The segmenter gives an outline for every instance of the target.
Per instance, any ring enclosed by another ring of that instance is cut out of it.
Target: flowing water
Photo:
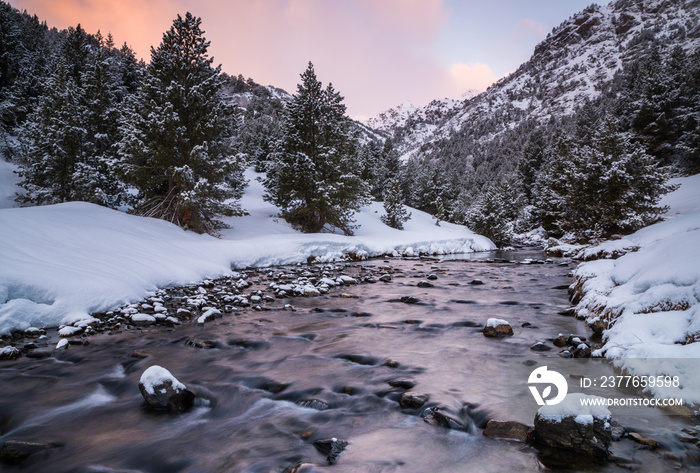
[[[485,418],[509,418],[507,366],[515,360],[541,362],[559,351],[536,353],[528,347],[562,333],[590,334],[583,322],[556,313],[569,306],[565,286],[571,283],[570,267],[553,264],[523,265],[497,259],[515,257],[509,253],[472,256],[464,260],[374,260],[351,265],[357,270],[393,268],[392,282],[349,286],[319,297],[277,300],[261,312],[249,310],[202,325],[187,323],[174,329],[162,327],[91,336],[89,346],[74,346],[42,360],[24,358],[0,364],[0,441],[56,442],[59,447],[33,455],[24,463],[0,465],[8,471],[57,472],[124,471],[165,472],[278,472],[300,461],[309,463],[298,471],[375,472],[497,472],[546,470],[536,450],[522,443],[489,439],[481,434]],[[147,409],[137,386],[141,373],[152,364],[164,366],[199,395],[193,410],[180,414],[155,412]],[[458,430],[428,424],[420,417],[421,409],[401,409],[397,402],[405,388],[390,386],[391,380],[408,380],[416,384],[410,391],[431,396],[425,407],[439,405],[451,416]],[[638,449],[639,445],[627,440],[616,447],[646,471],[664,471],[684,460]],[[312,445],[314,440],[333,437],[347,440],[350,444],[333,466]],[[516,331],[512,337],[493,339],[482,336],[481,327],[490,316],[508,320]],[[663,425],[653,425],[658,438],[671,438],[670,431],[691,425],[672,417]],[[585,468],[591,471],[625,471],[613,463]],[[416,284],[433,272],[437,277],[432,288],[418,288]],[[197,348],[186,343],[193,338],[210,341],[214,348]],[[414,305],[398,302],[405,295],[419,299]],[[544,256],[540,253],[517,253],[517,259]],[[672,439],[667,450],[685,453]],[[514,419],[532,424],[534,409],[529,417]],[[285,303],[293,303],[296,311],[282,310]],[[484,284],[469,284],[478,277]]]

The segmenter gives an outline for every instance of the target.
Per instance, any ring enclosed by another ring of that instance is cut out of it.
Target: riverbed
[[[582,321],[558,314],[570,307],[566,291],[575,262],[557,259],[545,262],[542,252],[474,254],[466,258],[382,259],[346,264],[345,272],[360,281],[366,272],[391,274],[391,281],[346,285],[319,296],[279,298],[264,304],[263,310],[243,309],[206,323],[185,322],[176,327],[132,327],[91,335],[88,344],[74,344],[43,359],[23,358],[0,363],[0,441],[52,442],[55,446],[18,463],[2,465],[8,471],[57,472],[280,472],[301,462],[298,471],[373,472],[467,472],[546,471],[540,452],[524,443],[486,438],[482,434],[486,419],[497,418],[532,424],[536,406],[528,413],[511,408],[513,383],[511,366],[545,364],[547,359],[559,358],[559,347],[539,353],[529,348],[538,341],[549,345],[558,334],[592,335]],[[667,471],[698,466],[697,446],[678,442],[676,433],[697,423],[681,417],[664,417],[662,421],[624,419],[625,423],[660,440],[665,452],[647,450],[627,438],[615,443],[614,451],[624,462],[578,466],[576,471],[626,471],[625,462],[640,471]],[[151,365],[163,366],[198,395],[193,410],[183,413],[154,412],[146,407],[138,388],[139,376]],[[344,439],[350,444],[333,466],[312,446],[315,439]],[[484,323],[491,317],[508,320],[514,331],[513,337],[486,338],[482,333]],[[455,423],[452,429],[424,422],[423,410],[438,405]],[[407,389],[430,398],[422,408],[401,408],[397,401]],[[59,340],[55,332],[49,331],[52,347]],[[251,275],[253,286],[267,284]],[[433,287],[417,287],[420,281],[428,281]]]

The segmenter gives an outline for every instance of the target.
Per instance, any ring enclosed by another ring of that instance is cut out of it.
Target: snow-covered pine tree
[[[568,210],[566,196],[571,193],[571,184],[566,176],[571,168],[573,150],[575,146],[566,134],[561,133],[554,138],[554,143],[546,150],[542,166],[539,173],[537,173],[533,191],[533,199],[535,203],[537,217],[541,225],[552,235],[557,237],[561,236],[569,230],[562,228],[561,222]]]
[[[82,182],[92,182],[97,192],[102,193],[101,204],[114,207],[120,204],[124,193],[123,185],[116,177],[118,158],[114,145],[119,141],[118,121],[120,116],[118,94],[120,90],[120,78],[113,63],[115,59],[106,48],[101,47],[95,53],[93,61],[82,75],[83,90],[81,96],[84,114],[82,118],[86,131],[84,161],[86,165],[81,167],[76,179]]]
[[[537,183],[537,198],[538,214],[545,229],[556,236],[568,233],[588,237],[606,237],[616,233],[628,233],[654,222],[664,210],[657,205],[661,196],[673,188],[667,184],[668,175],[665,170],[658,167],[653,157],[646,153],[640,145],[631,143],[619,130],[617,120],[607,118],[593,140],[592,146],[575,143],[562,136],[552,150]]]
[[[120,143],[120,153],[124,161],[123,171],[125,180],[138,190],[138,200],[134,213],[164,219],[194,231],[214,234],[226,225],[218,219],[218,215],[232,215],[240,210],[236,203],[231,203],[240,197],[244,186],[241,161],[231,154],[231,136],[233,132],[233,111],[222,102],[220,94],[223,81],[219,67],[212,68],[213,59],[206,54],[210,43],[204,38],[200,19],[188,12],[184,18],[178,15],[169,31],[164,34],[160,46],[151,49],[151,60],[139,92],[129,101],[121,127],[123,137]]]
[[[536,177],[542,165],[547,144],[544,132],[540,127],[531,134],[527,143],[524,148],[522,157],[518,163],[517,173],[520,179],[520,186],[522,187],[525,197],[527,203],[530,204],[534,203],[534,197],[533,193]]]
[[[439,227],[440,221],[445,221],[447,217],[447,213],[441,196],[438,196],[435,202],[435,213],[434,215],[436,219],[435,225]]]
[[[267,192],[265,198],[280,208],[285,219],[293,225],[306,232],[318,232],[328,226],[337,228],[348,234],[352,234],[353,214],[368,201],[369,189],[360,176],[361,168],[357,154],[357,147],[349,134],[343,97],[329,84],[324,90],[310,62],[305,72],[301,74],[301,82],[294,97],[285,109],[282,128],[283,136],[275,153],[275,161],[270,167],[264,184]]]
[[[20,167],[21,186],[27,190],[26,194],[18,197],[19,203],[40,205],[72,201],[84,201],[107,205],[111,204],[101,186],[102,170],[93,159],[88,159],[86,146],[87,130],[83,121],[86,114],[82,91],[75,83],[66,64],[59,58],[55,71],[49,78],[45,88],[45,93],[19,133],[21,145]]]
[[[466,223],[470,229],[491,239],[497,246],[502,247],[510,243],[513,234],[512,223],[517,217],[519,206],[522,198],[519,194],[518,187],[510,177],[497,182],[486,185],[466,212]]]
[[[399,177],[395,177],[389,180],[385,186],[383,197],[384,200],[383,205],[386,214],[381,216],[381,221],[391,227],[399,230],[403,230],[403,223],[407,221],[411,218],[411,213],[407,211],[403,204],[401,185]]]
[[[379,159],[380,163],[377,175],[377,183],[372,192],[375,197],[383,197],[384,193],[388,188],[393,180],[399,177],[401,169],[401,165],[398,152],[394,149],[392,140],[388,137],[384,142]]]

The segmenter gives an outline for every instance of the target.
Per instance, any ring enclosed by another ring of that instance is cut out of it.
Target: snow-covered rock
[[[193,393],[187,389],[185,385],[179,381],[166,369],[157,365],[153,365],[144,371],[139,382],[139,389],[148,405],[157,409],[169,409],[179,411],[184,411],[192,407],[195,397]]]
[[[533,439],[536,445],[548,447],[588,456],[602,460],[608,456],[612,435],[611,416],[610,412],[604,404],[607,399],[596,396],[592,396],[579,393],[569,393],[560,404],[541,406],[535,417]]]
[[[513,331],[511,326],[508,321],[502,319],[494,318],[489,318],[483,330],[483,335],[487,337],[497,337],[502,336],[513,335]]]

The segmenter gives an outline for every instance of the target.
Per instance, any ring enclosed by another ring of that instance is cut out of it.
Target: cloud
[[[449,70],[449,86],[452,91],[451,96],[455,97],[471,89],[479,91],[483,91],[500,78],[494,73],[489,65],[481,63],[470,64],[456,63]]]

